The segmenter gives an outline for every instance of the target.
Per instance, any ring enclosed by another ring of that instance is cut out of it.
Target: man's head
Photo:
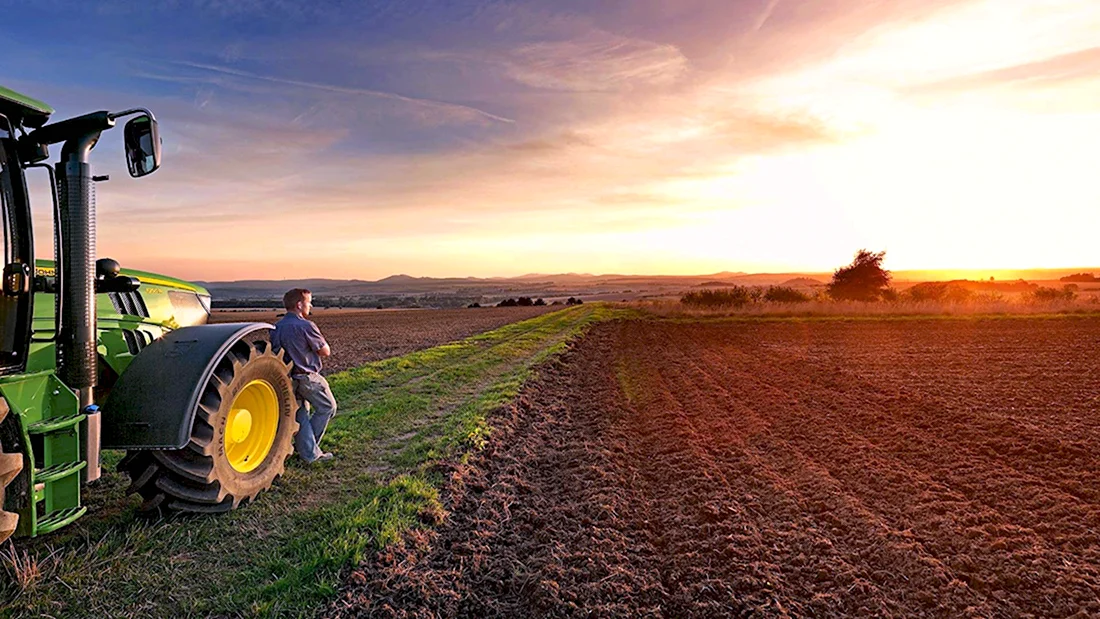
[[[284,308],[289,312],[297,313],[302,316],[306,316],[311,313],[312,305],[312,294],[310,290],[299,288],[295,288],[286,292],[283,297]]]

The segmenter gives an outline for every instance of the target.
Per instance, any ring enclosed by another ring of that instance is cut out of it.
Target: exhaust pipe
[[[100,476],[99,456],[100,416],[96,410],[90,410],[97,377],[97,355],[94,267],[96,257],[95,190],[89,156],[100,135],[99,130],[65,141],[60,160],[56,167],[60,208],[59,237],[56,241],[58,290],[55,300],[55,317],[59,320],[56,359],[58,377],[78,394],[80,411],[88,413],[84,444],[87,463],[85,481],[93,481]]]

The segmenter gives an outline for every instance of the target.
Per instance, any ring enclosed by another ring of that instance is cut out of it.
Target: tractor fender
[[[189,440],[200,397],[219,362],[234,344],[250,336],[261,339],[269,339],[270,323],[224,323],[184,327],[171,331],[142,350],[131,362],[112,388],[102,410],[103,424],[102,447],[111,449],[174,450],[183,448]]]

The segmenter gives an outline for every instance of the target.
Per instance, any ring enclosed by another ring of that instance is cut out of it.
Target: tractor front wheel
[[[136,451],[128,453],[118,466],[132,478],[129,491],[139,493],[144,499],[139,511],[149,513],[172,511],[210,513],[228,511],[252,500],[285,471],[285,459],[293,452],[293,437],[297,430],[296,403],[289,374],[290,366],[272,351],[269,341],[239,341],[225,355],[204,387],[197,409],[189,442],[183,449],[168,451]]]

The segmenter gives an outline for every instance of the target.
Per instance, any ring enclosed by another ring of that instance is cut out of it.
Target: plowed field
[[[620,322],[599,326],[531,384],[518,404],[492,420],[497,430],[486,450],[452,474],[448,516],[435,533],[421,534],[372,558],[352,575],[342,598],[329,612],[341,616],[886,616],[1100,616],[1100,358],[1100,320],[1083,318],[1031,319],[822,322]]]
[[[323,374],[330,374],[371,362],[458,340],[508,324],[528,319],[562,307],[538,307],[480,308],[441,310],[343,310],[317,309],[310,317],[317,325],[332,347],[332,356],[324,360]],[[240,312],[220,311],[211,316],[211,323],[263,321],[273,323],[280,319],[275,311]]]

